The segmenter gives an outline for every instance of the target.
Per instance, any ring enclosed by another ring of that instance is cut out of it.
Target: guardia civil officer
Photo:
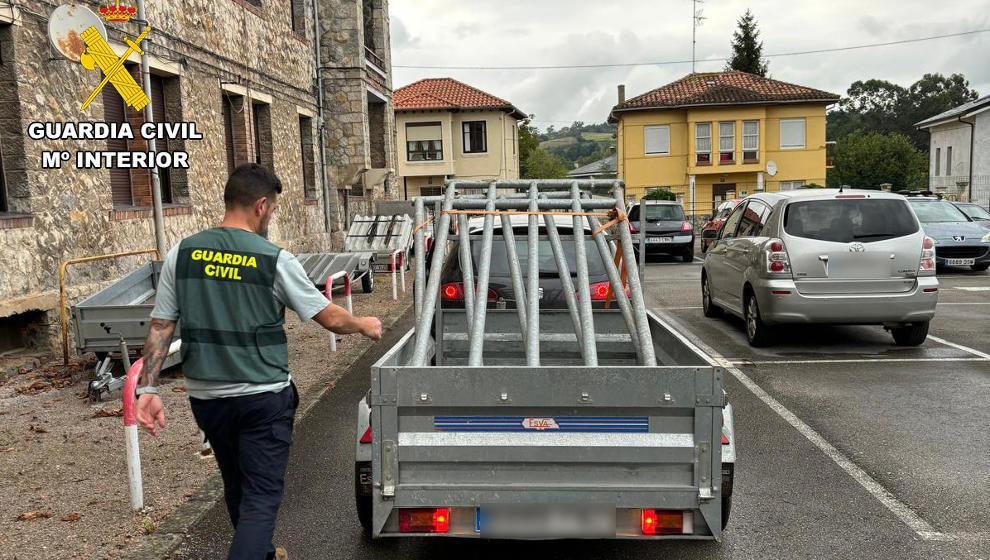
[[[154,435],[165,426],[163,405],[155,386],[177,322],[181,321],[182,365],[194,418],[212,445],[223,479],[226,505],[235,531],[228,558],[232,560],[286,559],[286,551],[271,544],[280,503],[298,396],[289,372],[287,340],[283,327],[285,307],[292,309],[303,322],[312,319],[328,330],[341,334],[359,333],[377,341],[381,336],[381,322],[375,317],[354,317],[342,308],[329,302],[314,286],[295,257],[265,239],[282,187],[278,177],[258,164],[245,164],[234,170],[226,184],[224,194],[226,213],[220,225],[185,238],[165,256],[144,354],[143,372],[138,386],[137,421]]]

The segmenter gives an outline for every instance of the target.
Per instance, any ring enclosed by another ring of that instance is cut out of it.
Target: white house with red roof
[[[407,199],[415,196],[440,194],[445,179],[454,178],[486,180],[519,178],[518,121],[528,116],[510,102],[450,78],[427,78],[395,90],[393,97],[397,135],[399,185]]]

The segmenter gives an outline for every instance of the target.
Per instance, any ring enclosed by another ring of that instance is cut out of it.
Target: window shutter
[[[154,122],[167,122],[165,97],[164,88],[164,81],[162,77],[151,75],[151,98],[154,118]],[[167,203],[172,203],[173,199],[169,169],[167,168],[161,168],[158,170],[160,179],[162,202]],[[169,151],[168,140],[163,138],[157,138],[155,145],[157,151]]]
[[[109,168],[112,201],[114,206],[132,206],[133,202],[131,181],[129,168]],[[104,121],[108,123],[116,123],[121,124],[126,122],[124,101],[113,87],[103,87],[102,94],[104,106]],[[127,140],[111,138],[107,140],[107,151],[128,151]]]
[[[644,127],[644,150],[646,154],[669,154],[670,150],[669,125],[663,125],[661,126],[650,126]]]
[[[232,122],[232,110],[230,101],[226,95],[222,93],[221,100],[226,152],[227,166],[228,176],[234,171],[234,148]]]
[[[780,122],[780,144],[781,148],[801,148],[805,147],[805,119],[782,119]]]

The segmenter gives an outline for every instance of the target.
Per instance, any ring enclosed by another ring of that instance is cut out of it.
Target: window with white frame
[[[759,158],[758,154],[759,148],[759,121],[743,121],[743,163],[753,163],[758,162]]]
[[[735,122],[719,122],[719,164],[730,164],[734,162],[735,134]]]
[[[644,150],[646,155],[669,155],[670,151],[670,144],[669,125],[659,125],[657,126],[648,126],[644,127]]]
[[[696,158],[697,165],[711,165],[712,133],[712,127],[711,123],[696,123],[695,128],[695,138],[696,144],[695,148]]]
[[[801,187],[806,183],[802,180],[797,180],[793,181],[780,181],[780,191],[787,191],[799,189]]]
[[[780,119],[780,149],[799,149],[805,147],[805,118],[797,118],[795,119]]]

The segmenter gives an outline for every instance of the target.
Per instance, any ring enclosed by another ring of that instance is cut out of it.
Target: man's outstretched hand
[[[382,328],[381,321],[375,317],[362,317],[362,328],[361,333],[365,336],[376,341],[380,340],[382,336]]]
[[[165,428],[165,419],[163,403],[159,395],[149,394],[139,395],[136,405],[137,420],[140,425],[156,438],[161,438],[156,427]]]

